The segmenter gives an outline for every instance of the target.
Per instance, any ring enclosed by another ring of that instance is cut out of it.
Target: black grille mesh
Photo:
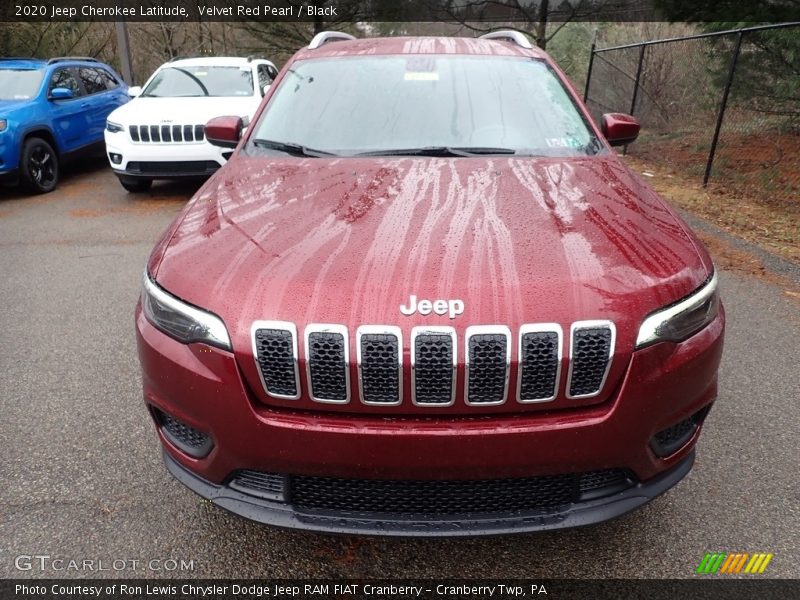
[[[611,331],[609,327],[578,328],[573,332],[571,376],[569,391],[570,396],[579,396],[599,393],[610,357]]]
[[[602,496],[602,488],[613,487],[613,492],[633,484],[629,475],[625,470],[615,469],[593,473],[557,475],[510,479],[463,481],[438,481],[366,480],[300,476],[290,476],[290,501],[296,508],[368,513],[386,513],[415,515],[444,514],[498,513],[512,511],[555,511],[579,501],[584,493],[593,492],[595,497]]]
[[[287,330],[265,328],[256,330],[255,339],[258,363],[268,392],[273,395],[294,397],[298,395],[297,382],[295,372],[295,363],[293,337],[292,332]]]
[[[329,332],[311,332],[308,337],[309,350],[309,364],[311,395],[317,399],[345,402],[348,398],[346,372],[344,337],[341,333]]]
[[[558,354],[558,332],[542,331],[544,332],[530,332],[523,334],[521,341],[520,370],[520,400],[525,401],[533,401],[553,398],[556,394],[557,384],[556,380],[560,358]]]
[[[202,457],[208,454],[212,446],[212,442],[210,436],[194,428],[172,416],[158,409],[154,408],[155,414],[165,436],[175,445],[189,455],[195,457]]]
[[[471,403],[499,403],[505,401],[508,349],[508,337],[503,334],[478,334],[470,336],[468,344],[469,360],[468,400]]]
[[[229,482],[231,488],[261,497],[266,498],[283,501],[284,497],[285,488],[284,484],[285,480],[285,476],[251,470],[241,470],[236,472]]]
[[[415,399],[418,404],[448,404],[452,401],[454,368],[453,361],[453,340],[449,333],[425,333],[417,336],[414,341],[415,347],[415,366],[414,370],[415,384]]]
[[[666,456],[675,452],[684,446],[691,438],[697,429],[702,423],[710,408],[706,407],[691,416],[675,424],[660,431],[654,435],[651,441],[651,446],[656,454],[661,457]]]
[[[385,403],[395,403],[399,401],[399,344],[397,336],[392,334],[363,334],[360,339],[361,361],[361,379],[364,402]]]

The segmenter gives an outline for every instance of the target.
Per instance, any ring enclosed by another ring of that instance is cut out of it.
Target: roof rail
[[[47,64],[52,64],[60,62],[74,61],[99,62],[99,60],[93,57],[71,56],[67,56],[63,57],[58,57],[50,58],[47,62]]]
[[[492,32],[480,36],[480,39],[490,39],[508,41],[526,49],[531,49],[534,47],[529,38],[520,31],[512,30],[500,30]]]
[[[315,49],[327,43],[334,41],[348,41],[357,39],[353,36],[344,32],[330,31],[325,31],[316,34],[309,44],[309,49]]]

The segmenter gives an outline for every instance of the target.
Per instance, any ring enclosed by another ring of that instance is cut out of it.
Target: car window
[[[582,155],[597,153],[599,145],[562,82],[545,61],[531,58],[453,55],[405,55],[313,59],[296,62],[283,80],[255,129],[255,138],[298,144],[307,147],[345,155],[368,152],[432,147],[459,148],[501,148],[523,155]]]
[[[100,74],[101,79],[105,86],[106,90],[111,90],[116,88],[120,85],[118,81],[112,74],[107,71],[103,69],[97,69]]]
[[[257,69],[258,75],[259,85],[259,89],[262,90],[266,86],[271,85],[271,84],[275,76],[270,73],[269,65],[264,64],[260,64]]]
[[[78,69],[79,76],[83,84],[87,94],[91,95],[97,93],[107,91],[106,83],[101,70],[94,68],[82,67]]]
[[[12,69],[4,68],[0,70],[0,99],[5,100],[28,100],[35,96],[40,88],[44,73],[42,69]]]
[[[62,68],[55,71],[51,78],[48,88],[48,93],[58,87],[70,89],[76,97],[84,94],[77,80],[70,69],[66,68]]]
[[[145,97],[186,97],[225,96],[229,97],[252,96],[254,93],[251,67],[189,66],[173,66],[162,69],[147,86],[141,95]]]

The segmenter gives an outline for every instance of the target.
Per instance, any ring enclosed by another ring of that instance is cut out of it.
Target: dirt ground
[[[707,188],[702,188],[702,173],[698,174],[688,168],[682,160],[675,162],[673,158],[680,155],[670,152],[668,161],[637,149],[625,159],[655,189],[673,204],[709,221],[732,234],[756,244],[773,253],[796,263],[800,263],[800,194],[791,193],[771,194],[766,184],[759,193],[734,181],[712,181]],[[746,169],[754,169],[757,158],[741,158],[740,171],[745,169],[745,161],[749,161]],[[701,157],[695,155],[693,165],[705,165],[705,161],[697,162]],[[797,154],[797,173],[800,174],[800,153]],[[686,161],[691,155],[685,154]]]

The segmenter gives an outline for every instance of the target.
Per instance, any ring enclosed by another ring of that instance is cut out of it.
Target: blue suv
[[[127,85],[112,68],[94,59],[65,57],[46,60],[23,58],[0,58],[0,181],[21,181],[33,193],[45,193],[53,190],[58,182],[60,165],[71,158],[94,152],[104,153],[104,133],[106,118],[115,109],[129,100]]]

